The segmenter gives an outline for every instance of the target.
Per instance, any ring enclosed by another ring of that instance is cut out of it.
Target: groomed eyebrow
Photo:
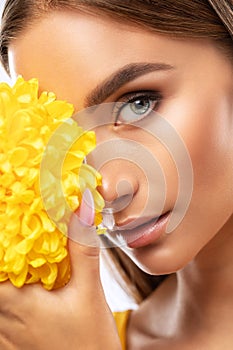
[[[116,91],[127,83],[128,83],[145,74],[156,71],[168,71],[174,69],[174,67],[170,65],[163,63],[131,63],[121,68],[112,74],[102,82],[95,87],[88,95],[85,99],[85,103],[84,104],[85,108],[92,106],[97,105],[102,103]]]

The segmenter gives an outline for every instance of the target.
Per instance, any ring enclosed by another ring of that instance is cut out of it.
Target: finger
[[[71,270],[71,277],[70,284],[80,285],[80,284],[88,281],[88,283],[93,282],[99,279],[99,239],[95,227],[93,225],[95,213],[94,202],[90,189],[86,189],[83,195],[81,206],[77,213],[72,215],[69,226],[69,241],[68,246],[70,258]]]

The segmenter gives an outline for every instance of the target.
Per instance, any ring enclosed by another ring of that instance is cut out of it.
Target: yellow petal
[[[57,273],[57,265],[55,264],[48,264],[44,270],[44,275],[41,280],[43,284],[48,285],[50,285],[54,283],[56,279]]]
[[[0,272],[0,282],[3,282],[7,280],[8,278],[8,274],[4,272]]]
[[[25,283],[28,271],[27,266],[26,264],[25,267],[22,272],[18,275],[13,273],[9,273],[9,278],[13,285],[19,288],[21,288]]]
[[[85,157],[85,154],[82,152],[75,152],[77,153],[70,152],[67,156],[64,161],[63,169],[62,170],[63,172],[67,172],[81,166]]]
[[[30,265],[35,268],[43,266],[47,261],[45,258],[37,258],[37,259],[30,261],[29,264]]]
[[[17,244],[15,248],[18,253],[21,254],[25,255],[29,253],[29,252],[32,248],[33,246],[33,242],[34,244],[33,240],[27,239],[22,240],[20,243]]]

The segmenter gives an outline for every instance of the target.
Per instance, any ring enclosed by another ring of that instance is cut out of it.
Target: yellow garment
[[[114,312],[113,314],[116,324],[119,336],[121,341],[122,349],[122,350],[126,350],[126,334],[127,324],[131,311],[132,310],[125,310],[127,311],[119,312]]]

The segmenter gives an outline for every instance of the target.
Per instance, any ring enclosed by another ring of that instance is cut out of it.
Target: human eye
[[[143,119],[149,115],[153,111],[157,110],[161,101],[162,97],[160,92],[155,91],[142,91],[138,92],[135,92],[124,95],[115,105],[113,109],[114,121],[115,126],[122,124],[127,124],[134,123]]]

